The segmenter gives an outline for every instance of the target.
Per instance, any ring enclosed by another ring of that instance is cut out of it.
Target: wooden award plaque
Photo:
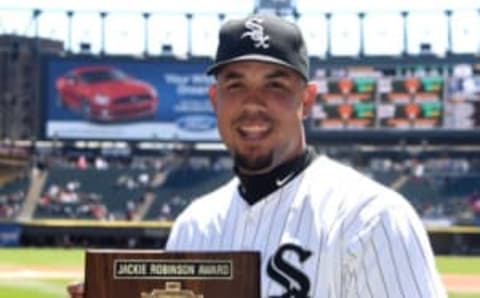
[[[147,250],[87,250],[86,255],[85,278],[85,298],[227,298],[260,298],[260,257],[258,252],[170,252]]]

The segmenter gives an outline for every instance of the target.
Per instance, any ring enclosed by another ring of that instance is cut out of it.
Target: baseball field
[[[83,274],[84,251],[79,249],[36,249],[0,249],[0,298],[11,298],[15,297],[28,298],[66,298],[65,285],[70,282],[81,279]],[[449,291],[449,297],[458,298],[467,298],[480,297],[480,257],[437,257],[438,268],[442,273],[442,277]]]

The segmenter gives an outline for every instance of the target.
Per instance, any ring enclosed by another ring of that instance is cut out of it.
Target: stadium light
[[[331,54],[332,49],[331,48],[332,44],[331,27],[331,20],[332,14],[330,13],[325,13],[326,25],[326,58],[331,57],[332,53]]]
[[[186,13],[185,16],[187,20],[188,31],[187,40],[188,47],[187,50],[187,57],[191,57],[192,55],[192,24],[193,14],[191,13]]]
[[[42,13],[42,10],[38,9],[34,9],[32,13],[32,17],[34,24],[34,32],[35,44],[34,49],[35,55],[38,55],[39,53],[39,18]]]
[[[445,12],[447,24],[447,47],[446,54],[451,56],[453,47],[452,34],[452,10],[446,10]]]
[[[220,13],[219,15],[218,13],[218,18],[220,22],[220,25],[222,25],[225,19],[226,15],[224,13]]]
[[[148,52],[149,44],[148,39],[149,41],[149,19],[151,14],[147,12],[146,12],[142,14],[142,15],[144,19],[144,55],[145,57],[148,56]]]
[[[408,18],[409,12],[405,11],[402,11],[401,13],[403,24],[403,53],[402,53],[405,57],[408,53],[408,24],[407,20]]]
[[[365,52],[364,31],[364,21],[366,13],[362,12],[360,12],[359,14],[358,12],[359,24],[360,43],[359,50],[359,56],[362,57],[363,57]]]
[[[300,20],[301,15],[297,8],[295,6],[292,11],[292,14],[296,24],[297,22],[298,24],[299,18]]]
[[[108,14],[107,12],[100,12],[101,22],[101,47],[100,54],[103,55],[105,54],[105,20]]]
[[[42,11],[43,10],[38,9],[34,9],[33,12],[32,16],[35,24],[35,38],[38,38],[39,36],[39,16],[41,15]]]
[[[67,51],[69,54],[72,53],[72,20],[74,15],[74,11],[67,11],[66,14],[67,14],[68,22],[68,40]]]

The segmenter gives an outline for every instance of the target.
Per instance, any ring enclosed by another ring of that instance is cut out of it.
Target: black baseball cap
[[[299,27],[295,24],[275,15],[252,15],[242,19],[231,20],[224,23],[220,30],[219,37],[219,41],[214,64],[207,69],[207,74],[211,75],[216,73],[221,67],[232,62],[245,61],[258,61],[279,64],[287,67],[299,73],[307,82],[309,77],[309,60],[305,42]]]

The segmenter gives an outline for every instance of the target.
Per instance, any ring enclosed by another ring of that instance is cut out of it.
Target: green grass
[[[9,279],[5,280],[0,280],[0,298],[10,298],[14,297],[31,298],[64,298],[67,296],[66,291],[66,286],[64,286],[70,282],[69,280],[55,279],[57,280],[34,279],[30,279],[12,280]]]
[[[437,267],[441,273],[469,274],[480,274],[480,257],[450,256],[437,256],[436,259]],[[449,293],[448,298],[480,298],[480,293],[464,294],[466,293]]]
[[[442,256],[436,257],[437,266],[440,272],[445,273],[468,274],[480,274],[480,258],[478,257]]]
[[[2,248],[0,251],[0,265],[14,265],[37,266],[56,266],[60,267],[77,266],[83,266],[84,262],[84,250],[78,249],[53,249],[31,248],[20,249],[10,248]]]
[[[471,294],[463,294],[453,293],[449,293],[448,296],[450,298],[479,298],[480,296],[480,294],[475,294],[477,293]]]
[[[8,248],[2,248],[0,251],[0,266],[5,265],[34,266],[40,266],[64,268],[66,267],[71,268],[77,267],[81,270],[84,265],[84,250],[80,249],[53,249],[31,248],[20,249]],[[75,280],[69,279],[44,279],[22,278],[20,279],[0,279],[0,298],[11,298],[15,297],[28,298],[67,298],[66,285]]]

